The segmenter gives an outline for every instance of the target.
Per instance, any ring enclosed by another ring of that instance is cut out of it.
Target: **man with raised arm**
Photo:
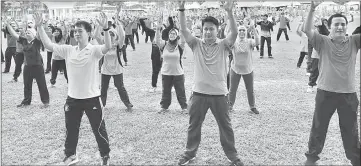
[[[191,161],[196,155],[201,139],[201,127],[208,109],[210,108],[218,124],[221,144],[227,157],[232,163],[231,165],[241,166],[243,164],[239,158],[235,146],[234,133],[232,128],[228,110],[229,104],[227,97],[228,92],[226,83],[227,73],[227,58],[231,49],[235,42],[238,33],[234,17],[232,12],[233,6],[233,2],[229,2],[224,5],[224,7],[228,15],[230,22],[231,31],[225,39],[218,39],[217,36],[219,24],[218,20],[212,16],[208,16],[202,20],[203,37],[200,39],[192,35],[186,25],[185,7],[184,9],[185,0],[179,3],[179,13],[181,32],[194,54],[194,82],[192,90],[193,92],[190,98],[188,109],[190,117],[187,138],[186,150],[178,162],[179,165],[185,165]]]
[[[103,105],[100,98],[98,63],[101,58],[111,47],[111,42],[108,30],[107,16],[101,12],[100,23],[104,30],[105,41],[104,45],[91,45],[88,40],[92,30],[91,25],[85,21],[79,21],[75,23],[74,37],[79,44],[75,46],[67,45],[59,45],[52,43],[43,28],[43,20],[41,14],[36,14],[34,16],[37,28],[41,39],[46,49],[60,56],[65,59],[69,82],[68,83],[68,95],[65,106],[64,104],[66,130],[65,151],[64,165],[73,165],[79,161],[76,153],[76,149],[78,141],[80,123],[85,110],[85,112],[88,117],[99,148],[100,154],[102,158],[101,165],[109,165],[109,152],[110,152],[108,136],[103,117]]]
[[[330,120],[336,109],[339,117],[339,122],[341,134],[346,156],[351,162],[352,166],[360,166],[360,144],[358,134],[357,114],[359,101],[357,97],[355,85],[355,71],[356,55],[360,48],[360,34],[356,34],[351,36],[346,36],[348,20],[343,14],[333,14],[328,20],[328,25],[330,28],[330,34],[327,36],[316,33],[313,29],[313,20],[316,7],[321,3],[312,1],[310,10],[306,22],[304,31],[308,37],[310,42],[319,55],[319,76],[317,82],[318,87],[315,102],[316,102],[311,131],[308,144],[308,150],[305,154],[307,158],[305,165],[315,165],[324,146],[327,131]]]

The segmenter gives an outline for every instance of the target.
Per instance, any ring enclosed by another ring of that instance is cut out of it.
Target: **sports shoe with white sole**
[[[103,157],[102,156],[101,165],[107,165],[108,166],[110,162],[109,159],[110,161],[110,157],[107,155]]]
[[[73,155],[68,157],[66,157],[64,158],[63,163],[67,166],[73,165],[79,162],[79,160],[76,154]]]
[[[314,90],[312,86],[308,86],[307,91],[308,93],[312,93]]]
[[[149,92],[154,93],[155,92],[157,88],[155,87],[153,87],[149,89]]]
[[[178,165],[186,165],[191,161],[195,159],[195,157],[191,157],[190,159],[190,157],[182,156],[181,159],[179,159]]]

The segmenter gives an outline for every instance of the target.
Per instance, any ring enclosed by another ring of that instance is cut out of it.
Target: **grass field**
[[[305,74],[306,58],[301,69],[296,69],[300,46],[300,38],[295,34],[296,26],[292,26],[290,34],[290,42],[286,42],[283,35],[278,43],[275,39],[276,33],[273,34],[272,41],[274,59],[258,59],[259,53],[254,51],[255,80],[254,85],[257,107],[260,112],[259,116],[250,113],[243,81],[241,81],[235,105],[235,111],[231,115],[232,123],[235,135],[236,145],[239,155],[246,165],[299,165],[304,162],[315,102],[315,93],[306,93],[308,78]],[[186,138],[189,116],[182,113],[174,92],[170,112],[165,114],[158,114],[160,107],[161,92],[151,93],[145,91],[151,86],[151,62],[150,58],[151,44],[144,44],[144,36],[141,36],[140,44],[136,44],[135,53],[128,47],[128,57],[130,66],[125,67],[124,83],[134,107],[134,111],[130,113],[126,112],[125,107],[111,82],[108,94],[108,102],[105,114],[105,120],[110,140],[111,154],[111,164],[118,165],[174,165],[185,149]],[[21,109],[16,108],[23,98],[23,81],[21,76],[18,83],[7,83],[11,80],[14,69],[14,64],[9,73],[2,75],[2,165],[49,165],[58,164],[63,158],[63,151],[65,136],[65,124],[63,106],[68,93],[64,76],[58,75],[56,87],[49,89],[51,104],[48,109],[40,109],[41,103],[37,85],[33,84],[33,100],[31,106]],[[203,125],[201,143],[196,159],[191,165],[225,165],[229,164],[220,144],[218,127],[213,116],[209,110]],[[344,153],[338,121],[337,112],[331,119],[324,149],[319,164],[326,165],[345,165],[349,164]],[[88,165],[99,164],[100,160],[96,142],[87,117],[83,115],[77,151],[80,159],[80,165]],[[187,59],[183,60],[185,72],[187,98],[189,98],[193,77],[193,56],[188,47],[187,52]],[[357,90],[360,91],[360,61],[357,57],[356,72]],[[46,80],[49,85],[50,74],[46,74]],[[350,32],[357,26],[349,26]],[[157,86],[161,86],[160,76]]]

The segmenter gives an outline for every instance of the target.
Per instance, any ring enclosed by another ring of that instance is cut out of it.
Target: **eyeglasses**
[[[239,29],[239,32],[245,32],[247,30],[243,29]]]

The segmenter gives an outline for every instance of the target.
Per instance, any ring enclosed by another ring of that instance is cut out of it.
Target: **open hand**
[[[311,10],[314,9],[315,9],[324,1],[320,0],[322,1],[311,1]]]
[[[43,21],[42,14],[41,14],[37,12],[33,15],[33,17],[35,22],[35,26],[38,27],[42,25],[43,23]]]
[[[179,1],[179,9],[184,9],[185,3],[185,1]]]
[[[108,21],[106,20],[108,20],[106,15],[104,15],[106,14],[102,12],[100,13],[100,17],[101,18],[97,19],[98,24],[104,28],[102,29],[107,29],[108,27]]]
[[[234,6],[234,2],[232,1],[227,1],[223,6],[223,8],[227,11],[232,11],[232,10]]]

